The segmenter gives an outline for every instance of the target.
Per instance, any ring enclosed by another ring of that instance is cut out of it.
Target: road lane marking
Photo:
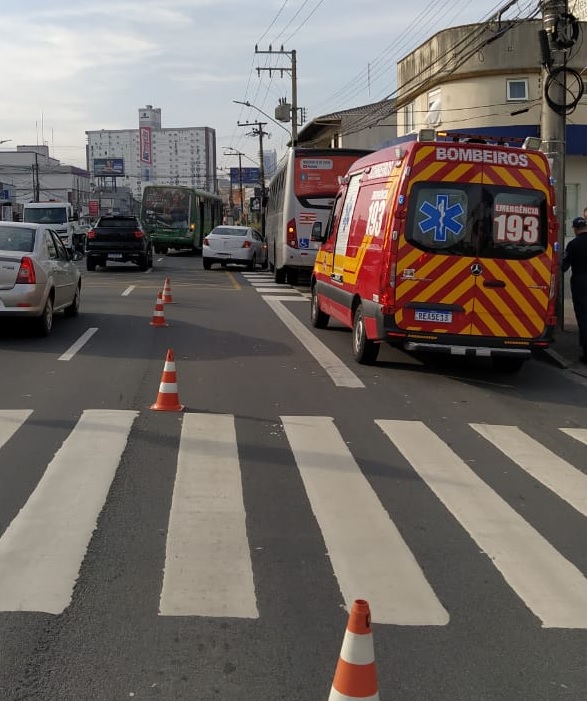
[[[96,327],[90,327],[69,349],[58,358],[58,360],[65,361],[71,360],[74,356],[87,342],[97,331],[99,329]]]
[[[369,600],[373,622],[402,625],[447,625],[450,617],[431,588],[415,558],[358,466],[330,417],[302,416],[280,416],[304,484],[312,509],[322,533],[330,560],[348,611],[356,598]]]
[[[233,273],[227,270],[224,271],[229,278],[231,282],[233,287],[238,290],[242,289],[240,284],[235,277]]]
[[[32,410],[0,410],[0,448],[4,446],[13,435],[28,418],[32,414]]]
[[[74,429],[57,452],[28,500],[0,539],[0,611],[38,611],[59,615],[69,605],[79,570],[125,446],[133,421],[139,412],[120,410],[85,410]]]
[[[585,444],[587,444],[587,430],[582,428],[561,428],[560,430],[570,436],[576,440]]]
[[[525,471],[585,516],[587,512],[586,497],[586,476],[581,472],[530,437],[515,426],[510,426],[479,424],[470,424],[471,427]]]
[[[282,304],[282,300],[270,295],[262,295],[262,297],[271,308],[306,349],[317,361],[321,365],[331,378],[336,386],[350,388],[365,388],[364,384],[334,353],[315,336]],[[306,301],[303,297],[300,301]]]
[[[133,290],[135,289],[135,285],[131,285],[125,289],[122,293],[121,296],[126,296],[130,295]]]
[[[377,420],[375,421],[426,483],[485,553],[519,597],[547,628],[586,628],[586,580],[583,575],[484,482],[432,431],[419,421]]]
[[[256,600],[250,551],[246,530],[246,519],[234,419],[232,415],[214,415],[191,413],[183,417],[176,476],[168,527],[165,564],[159,611],[160,615],[259,618]]]

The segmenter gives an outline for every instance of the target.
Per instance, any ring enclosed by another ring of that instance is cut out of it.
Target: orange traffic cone
[[[166,278],[164,283],[163,294],[163,303],[168,304],[173,303],[173,300],[171,291],[171,287],[169,278]]]
[[[377,681],[369,604],[364,600],[359,599],[354,601],[349,617],[341,651],[328,701],[351,701],[355,699],[362,699],[366,701],[379,701],[379,695]]]
[[[172,349],[168,349],[157,398],[155,403],[150,406],[150,409],[158,411],[181,411],[185,408],[179,402],[174,354]]]
[[[162,291],[158,292],[157,300],[150,325],[155,326],[168,326],[165,320],[164,313],[164,306],[162,296]]]

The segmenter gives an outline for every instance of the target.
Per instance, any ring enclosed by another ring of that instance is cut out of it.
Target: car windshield
[[[33,251],[35,235],[35,229],[31,228],[15,227],[5,226],[7,227],[0,227],[0,250],[8,251],[29,252]]]
[[[246,228],[241,229],[226,227],[216,227],[211,233],[214,235],[237,236],[244,236],[248,233]]]

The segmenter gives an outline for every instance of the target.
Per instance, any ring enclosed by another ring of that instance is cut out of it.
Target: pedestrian
[[[571,222],[575,237],[566,246],[562,262],[562,268],[564,272],[571,268],[571,290],[573,306],[577,322],[581,349],[580,362],[586,363],[587,339],[587,227],[585,217],[577,217]]]

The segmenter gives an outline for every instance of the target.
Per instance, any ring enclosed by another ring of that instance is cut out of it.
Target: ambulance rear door
[[[527,339],[540,337],[545,330],[550,295],[553,249],[548,240],[548,208],[549,188],[543,160],[528,154],[529,167],[508,168],[485,164],[483,168],[481,215],[474,223],[477,233],[477,257],[472,273],[476,282],[476,291],[472,321],[472,335]]]

